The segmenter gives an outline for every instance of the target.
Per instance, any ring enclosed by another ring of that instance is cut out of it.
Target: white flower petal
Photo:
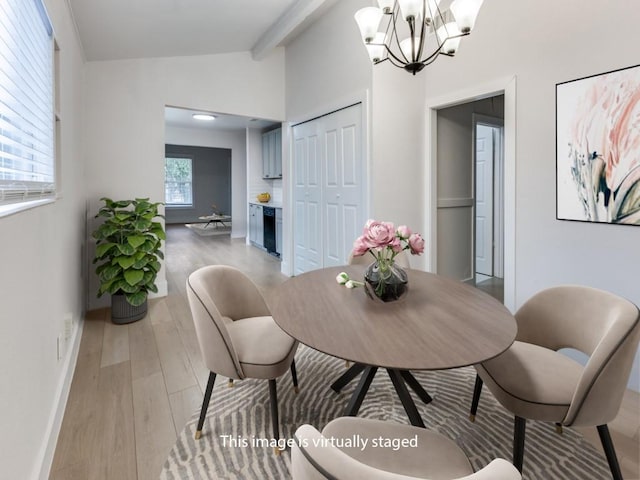
[[[349,280],[349,277],[347,273],[345,272],[340,272],[336,277],[337,284],[338,283],[342,285],[346,284]]]

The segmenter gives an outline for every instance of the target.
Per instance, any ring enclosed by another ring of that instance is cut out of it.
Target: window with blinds
[[[54,66],[54,42],[52,28],[41,0],[0,0],[0,205],[4,205],[53,197],[55,193],[55,159]]]
[[[193,206],[193,159],[188,157],[172,158],[165,158],[165,202],[167,206]]]

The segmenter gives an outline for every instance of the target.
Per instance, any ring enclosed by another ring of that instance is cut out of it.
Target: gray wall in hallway
[[[193,158],[193,207],[166,207],[166,224],[179,223],[189,223],[198,222],[200,216],[210,215],[213,211],[212,205],[216,205],[219,212],[230,215],[231,211],[231,149],[174,145],[166,144],[165,149],[165,155],[171,155],[188,156]]]

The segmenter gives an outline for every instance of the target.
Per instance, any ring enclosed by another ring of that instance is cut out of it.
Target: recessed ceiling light
[[[196,120],[211,121],[215,120],[216,116],[211,114],[201,113],[196,113],[191,116]]]

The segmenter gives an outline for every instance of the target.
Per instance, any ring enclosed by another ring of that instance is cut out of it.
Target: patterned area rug
[[[277,458],[267,444],[271,438],[268,381],[246,380],[229,389],[224,382],[215,386],[201,440],[193,440],[198,418],[197,411],[180,434],[165,463],[161,475],[161,479],[289,479],[290,449]],[[434,399],[429,405],[424,405],[418,398],[414,398],[427,427],[455,440],[465,452],[476,471],[498,456],[511,460],[513,417],[497,403],[487,388],[483,390],[475,424],[467,420],[476,371],[470,368],[431,372],[413,372]],[[295,396],[289,374],[278,381],[278,396],[280,412],[281,438],[291,440],[297,426],[307,422],[321,430],[330,420],[341,415],[355,386],[355,380],[338,395],[329,388],[330,383],[346,370],[344,361],[320,353],[301,345],[295,358],[300,382],[300,393]],[[524,468],[524,480],[570,479],[574,480],[609,479],[610,474],[605,457],[573,430],[565,429],[562,435],[555,433],[554,425],[529,421],[527,425]],[[360,410],[360,416],[407,424],[408,420],[386,373],[379,370]]]

